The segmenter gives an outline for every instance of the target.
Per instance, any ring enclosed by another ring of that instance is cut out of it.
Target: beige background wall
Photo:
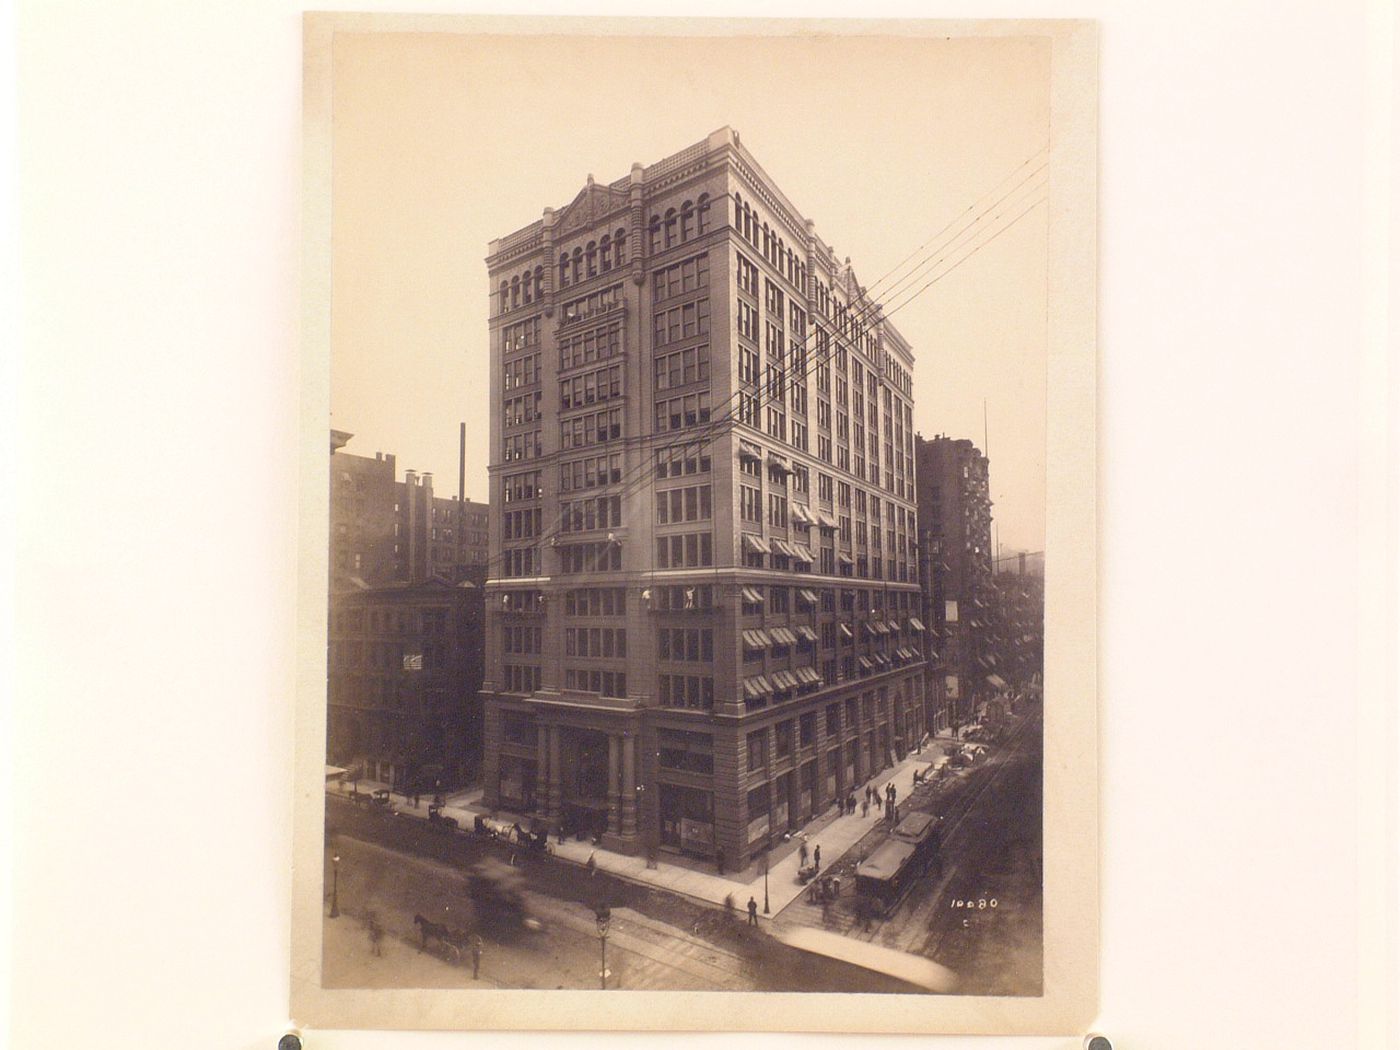
[[[1394,724],[1373,708],[1384,687],[1377,590],[1393,570],[1376,512],[1385,492],[1374,434],[1386,401],[1375,309],[1387,303],[1375,194],[1386,187],[1361,175],[1366,158],[1389,160],[1390,142],[1367,137],[1362,119],[1387,93],[1368,89],[1362,5],[1182,2],[1018,8],[1016,15],[1103,15],[1101,228],[1103,987],[1102,1028],[1128,1049],[1391,1045],[1375,1023],[1383,935],[1378,884],[1357,865],[1389,857],[1381,797],[1394,804]],[[0,664],[16,670],[6,790],[13,799],[15,1046],[143,1046],[161,1035],[212,1047],[270,1047],[286,1016],[292,614],[296,521],[299,19],[295,5],[264,0],[234,4],[28,4],[21,16],[25,360],[0,383],[23,441],[3,515],[16,536],[16,643]],[[448,1036],[325,1035],[314,1047],[467,1046]],[[1069,1048],[1072,1040],[940,1041],[948,1047]],[[644,1036],[568,1039],[563,1046],[650,1045]],[[837,1046],[836,1040],[767,1038],[746,1046]],[[537,1036],[492,1036],[488,1045],[528,1046]],[[968,7],[920,6],[919,14],[967,15]],[[914,10],[865,4],[862,14]],[[1385,55],[1385,23],[1370,50]]]

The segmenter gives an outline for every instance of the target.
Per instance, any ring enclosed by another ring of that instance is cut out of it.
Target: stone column
[[[560,763],[560,736],[561,730],[559,726],[551,725],[548,729],[549,738],[548,806],[547,816],[552,819],[560,818],[562,810],[562,781]]]
[[[609,817],[608,822],[609,830],[615,833],[621,832],[621,814],[622,806],[619,782],[621,759],[621,739],[616,735],[609,735],[609,772],[607,793]]]
[[[636,739],[634,734],[629,733],[622,738],[622,786],[621,809],[621,834],[625,836],[635,836],[637,828]]]

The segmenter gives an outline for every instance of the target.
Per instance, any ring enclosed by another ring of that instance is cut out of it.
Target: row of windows
[[[681,429],[703,423],[709,422],[711,414],[710,403],[710,392],[706,390],[674,398],[659,400],[655,403],[655,432],[662,432]]]
[[[573,574],[609,571],[616,571],[622,569],[621,546],[615,542],[605,541],[598,543],[562,545],[558,548],[560,556],[562,574]]]
[[[706,567],[713,565],[713,545],[711,533],[688,533],[656,538],[656,562],[658,568]]]
[[[507,691],[521,693],[532,693],[539,690],[541,682],[541,672],[539,667],[526,665],[512,665],[503,665],[503,688]]]
[[[503,539],[510,540],[529,539],[539,535],[541,531],[541,512],[539,508],[503,512]]]
[[[565,668],[564,673],[565,688],[596,693],[607,697],[624,698],[626,694],[626,674],[621,672],[587,669]]]
[[[708,441],[673,446],[657,450],[656,457],[656,475],[658,479],[674,478],[709,472],[711,468],[711,459]]]
[[[504,366],[504,387],[507,391],[531,385],[540,379],[539,354],[531,354],[506,362]]]
[[[564,595],[564,615],[569,616],[623,616],[626,611],[626,592],[624,588],[613,588],[580,588],[567,590]]]
[[[585,447],[621,437],[622,419],[622,408],[613,408],[578,416],[560,423],[560,446],[562,450]]]
[[[781,236],[765,222],[760,222],[758,211],[736,194],[735,227],[739,235],[759,250],[765,259],[788,278],[790,282],[800,288],[806,288],[807,268],[794,250],[788,247]]]
[[[622,525],[621,504],[621,496],[614,495],[595,497],[580,500],[560,501],[561,532],[572,532],[615,527]]]
[[[507,624],[502,627],[503,651],[507,654],[539,654],[542,649],[542,630],[539,625],[523,624]]]
[[[709,265],[708,254],[703,254],[667,267],[654,273],[653,296],[654,302],[660,302],[666,299],[707,287],[709,283]]]
[[[711,496],[711,487],[709,484],[659,491],[656,496],[657,525],[662,525],[710,519],[712,515]]]
[[[714,660],[713,641],[713,633],[711,629],[682,628],[663,628],[658,629],[657,659],[688,662],[709,661]]]
[[[737,305],[736,317],[738,334],[756,343],[758,342],[758,313],[757,309],[741,299]]]
[[[714,687],[713,678],[706,676],[669,674],[661,673],[658,677],[658,702],[661,707],[711,710],[714,702]],[[686,752],[676,753],[662,750],[662,764],[672,768],[686,769],[697,772],[713,772],[713,761],[711,756]]]
[[[503,435],[503,459],[508,462],[540,457],[542,452],[541,432],[537,430],[528,432]]]
[[[561,253],[558,263],[559,282],[561,289],[625,265],[627,260],[625,228],[619,228],[612,234],[606,234],[600,239]]]
[[[539,575],[540,571],[539,559],[539,548],[533,547],[506,549],[502,551],[502,575],[506,577],[531,577]]]
[[[709,379],[710,375],[709,345],[700,346],[657,356],[654,363],[655,389],[663,390]]]
[[[543,266],[536,266],[533,270],[529,270],[508,280],[503,279],[498,286],[498,309],[502,312],[543,300]]]
[[[692,302],[656,312],[654,316],[653,345],[659,347],[679,340],[710,334],[710,302],[708,298],[701,298]]]
[[[502,349],[506,354],[536,346],[540,343],[541,319],[537,316],[515,324],[506,326],[501,329],[502,335]]]
[[[714,608],[714,590],[712,585],[704,585],[669,585],[650,588],[644,594],[650,608],[664,612],[684,612]]]
[[[560,396],[561,408],[566,409],[577,407],[621,396],[622,392],[621,376],[623,371],[619,364],[592,371],[561,381],[560,388]]]
[[[622,293],[623,285],[619,283],[589,294],[566,302],[562,308],[560,324],[566,325],[608,312],[620,306],[624,301]]]
[[[626,656],[626,632],[624,628],[593,627],[568,627],[564,629],[565,655],[570,656],[606,658],[622,658]]]
[[[503,425],[510,426],[533,422],[541,418],[541,395],[538,391],[534,393],[507,399],[504,404]]]
[[[564,493],[575,491],[581,491],[622,481],[622,453],[610,453],[562,463],[560,467],[560,491]]]
[[[707,233],[710,225],[709,217],[711,202],[708,194],[702,194],[695,203],[687,199],[678,209],[673,207],[652,216],[649,225],[650,251],[654,254]]]
[[[615,323],[594,328],[561,339],[559,345],[559,366],[561,371],[582,365],[609,359],[621,353],[621,324]]]
[[[538,499],[543,495],[539,470],[504,476],[502,480],[503,502],[513,502]]]

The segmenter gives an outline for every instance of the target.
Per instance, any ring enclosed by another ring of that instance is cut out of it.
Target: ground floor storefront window
[[[658,786],[660,802],[661,844],[690,854],[709,857],[714,852],[714,838],[713,797],[711,791],[661,782]]]

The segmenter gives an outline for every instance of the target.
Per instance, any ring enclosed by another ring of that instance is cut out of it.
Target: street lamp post
[[[606,943],[610,925],[610,907],[604,903],[595,912],[597,929],[600,941],[600,989],[605,990],[607,986]]]
[[[335,918],[339,916],[338,903],[338,866],[340,859],[339,855],[337,854],[332,856],[333,872],[333,886],[331,903],[330,918]]]
[[[769,874],[770,860],[769,848],[766,845],[763,856],[764,878],[764,915],[770,914],[769,895],[769,882],[768,878]]]

